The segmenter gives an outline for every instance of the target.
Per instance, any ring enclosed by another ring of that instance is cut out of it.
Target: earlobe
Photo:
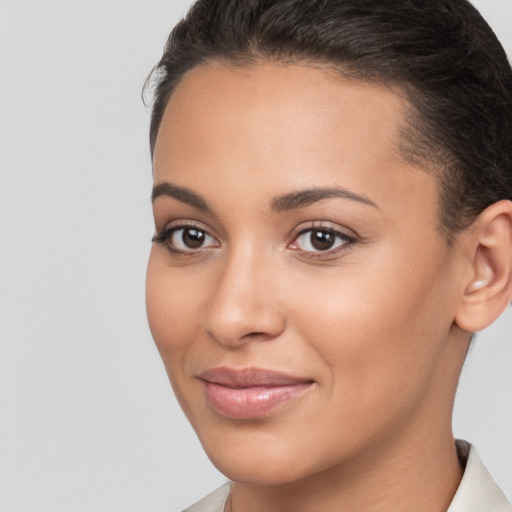
[[[487,327],[501,314],[512,299],[512,201],[503,200],[495,203],[482,212],[469,229],[468,246],[471,253],[471,270],[455,320],[459,327],[469,332],[477,332]]]

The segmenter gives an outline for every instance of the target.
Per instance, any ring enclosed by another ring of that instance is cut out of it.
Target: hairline
[[[237,71],[269,63],[284,66],[302,66],[319,70],[342,81],[352,81],[384,87],[397,96],[403,101],[403,123],[399,128],[399,136],[396,147],[398,156],[406,163],[411,165],[417,171],[432,174],[437,184],[437,204],[438,230],[446,239],[448,244],[452,245],[458,232],[449,228],[446,224],[443,204],[444,182],[448,175],[453,156],[448,154],[445,148],[428,137],[421,112],[414,103],[413,96],[423,94],[417,87],[405,81],[394,80],[375,73],[366,73],[355,70],[350,65],[346,66],[329,59],[314,58],[298,54],[292,55],[268,55],[253,46],[248,50],[241,51],[228,55],[217,55],[205,58],[194,65],[180,75],[178,80],[171,84],[167,92],[161,114],[154,128],[154,138],[150,149],[152,160],[161,124],[167,107],[173,94],[188,74],[216,63]]]

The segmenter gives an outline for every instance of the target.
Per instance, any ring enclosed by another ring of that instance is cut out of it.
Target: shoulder
[[[447,512],[512,512],[512,507],[502,491],[494,481],[480,459],[476,450],[469,443],[462,441],[457,441],[457,447],[461,461],[466,463],[464,475],[456,494]]]
[[[231,487],[231,483],[228,482],[202,499],[198,502],[184,510],[183,512],[223,512]]]

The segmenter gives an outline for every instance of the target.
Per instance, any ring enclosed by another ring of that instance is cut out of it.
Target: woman
[[[150,327],[178,400],[214,465],[232,481],[188,510],[197,512],[310,511],[512,511],[469,444],[453,440],[451,417],[457,381],[473,334],[491,324],[511,302],[512,288],[512,71],[504,52],[488,25],[466,0],[199,0],[172,32],[157,70],[150,139],[154,173],[153,206],[156,230],[148,268],[147,305]]]

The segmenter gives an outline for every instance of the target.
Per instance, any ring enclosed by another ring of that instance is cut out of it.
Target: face
[[[232,480],[272,484],[290,482],[369,459],[378,447],[391,449],[408,439],[426,439],[450,411],[461,355],[453,349],[454,319],[460,280],[456,248],[450,247],[439,229],[436,179],[403,160],[398,149],[407,106],[398,94],[385,87],[343,80],[324,70],[306,66],[263,63],[239,70],[214,62],[188,72],[171,97],[160,128],[154,155],[154,213],[156,233],[147,273],[147,308],[150,327],[178,400],[214,464]]]

